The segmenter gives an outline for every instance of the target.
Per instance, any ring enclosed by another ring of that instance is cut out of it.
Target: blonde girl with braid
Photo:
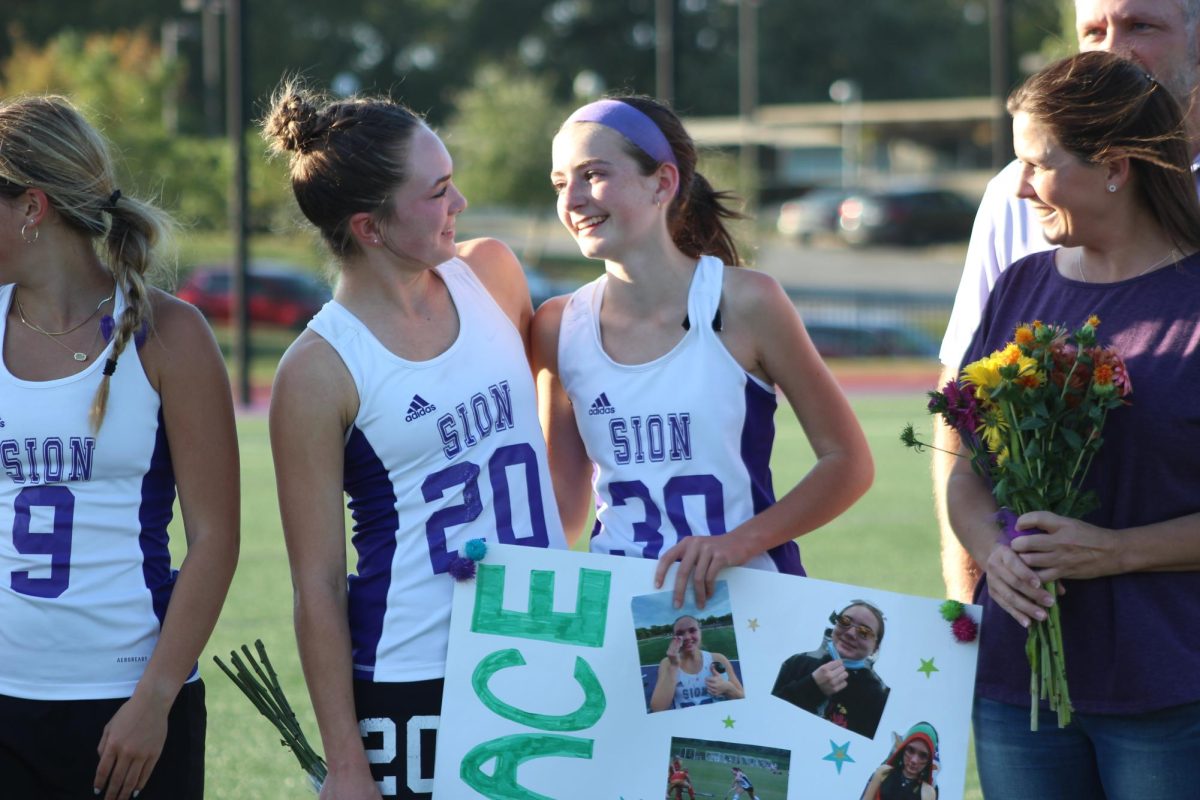
[[[0,102],[0,549],[0,773],[6,797],[202,798],[206,712],[196,663],[216,621],[234,570],[238,551],[239,481],[236,436],[228,377],[211,331],[196,309],[146,284],[171,221],[162,211],[119,190],[105,140],[66,99],[59,97],[27,97]],[[177,486],[188,550],[179,570],[173,570],[166,540]]]

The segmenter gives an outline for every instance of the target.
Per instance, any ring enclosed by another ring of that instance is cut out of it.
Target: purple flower
[[[978,404],[973,391],[969,389],[965,390],[954,380],[947,383],[943,390],[946,406],[944,413],[948,423],[964,438],[974,433],[979,428],[979,417]]]

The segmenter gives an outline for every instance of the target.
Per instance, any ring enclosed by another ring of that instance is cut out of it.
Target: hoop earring
[[[27,235],[27,230],[32,223],[32,221],[28,221],[21,226],[20,233],[21,237],[26,244],[32,244],[36,242],[40,236],[40,228],[37,227],[33,227],[33,237],[31,240]]]

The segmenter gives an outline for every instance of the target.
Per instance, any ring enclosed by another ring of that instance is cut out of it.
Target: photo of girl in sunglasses
[[[845,608],[829,615],[830,627],[825,630],[820,647],[813,651],[791,656],[781,666],[772,694],[798,707],[866,737],[873,738],[887,700],[890,689],[875,672],[873,665],[884,636],[885,622],[883,613],[873,605],[862,600],[853,600]]]

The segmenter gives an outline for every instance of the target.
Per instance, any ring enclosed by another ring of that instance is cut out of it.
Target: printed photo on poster
[[[703,611],[690,604],[676,610],[672,603],[672,593],[668,591],[633,597],[631,603],[637,645],[639,668],[648,712],[654,712],[705,705],[744,697],[737,646],[727,582],[719,580]]]
[[[816,649],[789,657],[780,668],[772,692],[774,696],[834,724],[873,739],[891,690],[875,670],[875,663],[880,653],[886,630],[885,614],[876,606],[866,600],[854,599],[838,610],[831,612]]]

